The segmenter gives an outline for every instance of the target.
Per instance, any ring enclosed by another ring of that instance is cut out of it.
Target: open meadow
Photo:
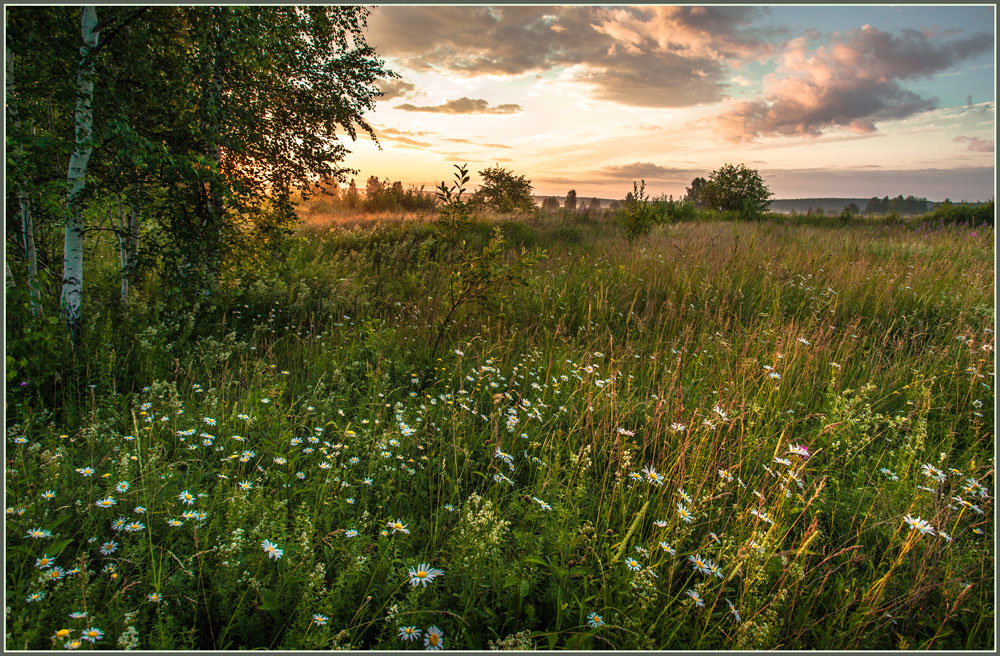
[[[123,305],[112,247],[93,259],[87,346],[66,357],[23,312],[9,316],[6,465],[6,639],[8,648],[279,649],[565,648],[702,649],[990,648],[994,643],[994,228],[918,222],[696,219],[657,226],[644,238],[629,240],[606,216],[562,214],[463,222],[447,229],[430,220],[310,227],[299,233],[286,261],[224,278],[221,293],[181,310],[153,276]],[[29,303],[10,287],[8,304]]]

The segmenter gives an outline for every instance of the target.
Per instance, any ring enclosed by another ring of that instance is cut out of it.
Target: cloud
[[[447,141],[491,148],[510,149],[513,147],[504,144],[488,143],[481,143],[470,139],[458,138],[446,138],[443,140]]]
[[[376,85],[382,94],[377,100],[384,101],[404,97],[409,95],[416,90],[416,85],[400,79],[392,79],[388,80],[380,79],[376,81]]]
[[[492,106],[485,99],[474,99],[466,97],[457,99],[451,100],[439,105],[421,106],[405,103],[395,106],[395,108],[407,111],[453,114],[510,114],[522,111],[521,106],[516,104],[504,104]]]
[[[568,68],[572,79],[592,86],[598,98],[635,106],[680,107],[720,100],[729,78],[728,67],[769,52],[772,47],[749,28],[750,22],[761,10],[743,7],[383,7],[374,11],[369,21],[368,39],[381,54],[417,71],[444,71],[467,76],[490,75],[516,75]]]
[[[962,135],[954,137],[953,141],[957,143],[967,143],[967,147],[966,150],[972,152],[980,152],[989,153],[994,152],[995,149],[993,140],[985,140],[977,137],[963,136]]]
[[[704,171],[700,172],[692,169],[670,168],[647,162],[635,162],[630,164],[609,166],[602,168],[594,173],[600,177],[621,180],[638,180],[642,179],[665,182],[680,182],[689,183],[696,175],[706,175]]]
[[[844,127],[859,133],[874,132],[878,121],[903,118],[935,108],[936,102],[904,88],[901,82],[930,76],[970,57],[989,51],[993,43],[992,35],[980,34],[946,42],[932,40],[926,33],[907,28],[896,36],[865,25],[861,28],[841,35],[841,39],[813,49],[804,36],[790,41],[781,56],[776,73],[764,76],[762,96],[750,101],[728,101],[727,106],[714,120],[722,136],[732,141],[751,140],[761,136],[786,135],[818,135],[829,127]]]

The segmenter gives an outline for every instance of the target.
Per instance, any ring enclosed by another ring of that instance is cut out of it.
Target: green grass
[[[549,251],[522,288],[459,311],[434,362],[429,354],[447,297],[440,239],[426,221],[310,230],[296,244],[285,268],[230,284],[227,292],[191,311],[172,306],[154,278],[125,307],[116,302],[113,262],[94,258],[86,346],[72,358],[36,358],[58,376],[32,376],[32,358],[7,389],[7,647],[58,648],[89,626],[105,632],[97,647],[136,644],[142,648],[424,648],[396,637],[400,626],[440,627],[445,648],[750,649],[990,648],[994,645],[993,228],[926,227],[915,224],[692,221],[662,226],[631,244],[598,217],[499,221],[510,244]],[[426,563],[445,572],[425,587],[409,585],[408,569]],[[44,554],[75,575],[48,582],[34,563]],[[921,517],[951,539],[909,530],[905,516]],[[697,574],[689,560],[695,554],[718,565],[720,576]],[[466,239],[485,245],[491,226],[472,224]],[[24,316],[8,324],[8,340],[26,339]],[[144,525],[134,532],[114,529],[118,516]],[[280,560],[266,557],[264,539],[284,550]],[[24,538],[33,527],[51,531],[51,538]],[[926,464],[942,471],[943,483],[926,476]],[[808,448],[808,458],[788,452],[794,444]],[[398,518],[409,533],[386,528]],[[94,506],[110,495],[114,508]],[[605,625],[587,625],[595,611]],[[683,522],[678,502],[694,517]]]

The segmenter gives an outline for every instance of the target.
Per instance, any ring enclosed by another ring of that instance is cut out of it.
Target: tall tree
[[[571,211],[575,211],[577,206],[577,192],[571,188],[567,193],[564,206],[566,210]]]
[[[80,57],[77,74],[77,98],[75,116],[75,148],[70,158],[67,176],[67,188],[64,248],[64,267],[61,300],[61,309],[74,340],[78,339],[81,326],[83,293],[83,262],[84,222],[82,198],[86,183],[87,167],[94,148],[93,117],[92,103],[94,86],[95,66],[93,55],[97,48],[99,40],[97,11],[95,6],[84,6],[81,10],[81,38]]]

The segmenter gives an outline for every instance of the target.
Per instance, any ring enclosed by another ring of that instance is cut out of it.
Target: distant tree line
[[[864,210],[865,214],[885,214],[893,212],[900,214],[922,214],[927,212],[931,209],[927,198],[919,198],[911,195],[904,197],[900,195],[893,198],[886,196],[882,198],[872,197],[867,203]]]

